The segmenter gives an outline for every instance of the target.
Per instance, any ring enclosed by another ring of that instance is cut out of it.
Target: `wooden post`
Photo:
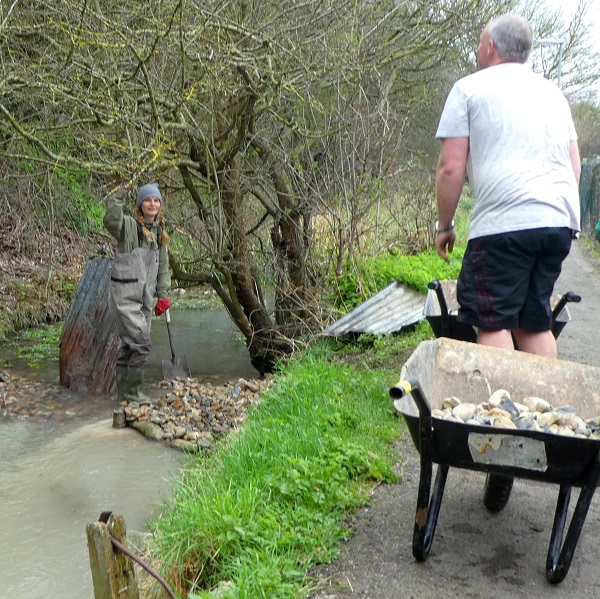
[[[112,260],[105,256],[94,256],[88,260],[63,326],[60,342],[60,383],[73,391],[104,394],[111,393],[115,388],[115,366],[121,343],[117,330],[116,321],[109,307],[109,291]]]
[[[95,599],[139,599],[139,592],[132,560],[112,545],[111,536],[123,545],[127,547],[125,522],[123,516],[111,516],[106,523],[100,521],[88,524],[86,528]]]

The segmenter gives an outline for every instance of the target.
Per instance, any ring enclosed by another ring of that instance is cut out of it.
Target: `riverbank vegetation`
[[[298,598],[315,589],[316,581],[309,576],[310,567],[334,560],[340,549],[340,542],[353,534],[346,521],[356,509],[367,504],[374,487],[382,483],[398,483],[401,479],[395,467],[400,458],[393,444],[404,428],[386,391],[398,378],[400,365],[418,341],[432,335],[426,322],[409,333],[393,337],[368,337],[347,348],[331,340],[320,340],[300,357],[289,362],[276,377],[276,382],[250,414],[246,426],[207,456],[196,457],[183,469],[171,500],[156,523],[154,551],[168,580],[183,596],[202,598]]]
[[[250,413],[246,425],[235,435],[226,439],[208,455],[195,456],[182,471],[169,502],[153,525],[155,535],[152,551],[166,578],[185,598],[289,598],[306,596],[320,584],[310,576],[311,567],[332,561],[338,554],[341,542],[353,534],[347,523],[357,509],[367,504],[375,485],[402,482],[395,467],[400,458],[394,444],[404,430],[386,391],[396,382],[401,366],[419,342],[434,336],[427,322],[423,321],[398,335],[363,335],[351,340],[318,339],[296,356],[282,364],[273,384]],[[427,252],[413,258],[401,272],[408,278],[405,282],[425,293],[426,283],[435,278],[440,266]],[[462,223],[454,258],[444,271],[451,280],[457,277],[465,245],[466,226]]]
[[[315,333],[397,279],[422,292],[431,279],[456,278],[463,248],[458,246],[448,266],[433,252],[434,177],[438,147],[434,134],[445,97],[455,79],[474,70],[474,52],[482,28],[492,15],[514,10],[532,19],[538,37],[564,40],[562,47],[535,46],[532,67],[553,80],[561,69],[562,85],[573,105],[583,157],[600,154],[598,98],[585,88],[599,78],[600,61],[589,19],[593,0],[581,0],[567,22],[557,7],[540,0],[428,0],[424,2],[325,0],[286,3],[276,0],[197,1],[159,0],[124,5],[114,0],[0,3],[0,212],[4,221],[0,249],[0,339],[38,324],[60,322],[66,315],[87,257],[114,249],[113,241],[102,229],[103,197],[122,186],[134,196],[137,185],[157,180],[165,196],[174,285],[184,288],[210,285],[238,328],[260,373],[279,367],[278,382],[255,409],[244,428],[209,455],[192,459],[156,526],[156,556],[168,579],[189,597],[300,597],[311,590],[310,567],[335,558],[352,512],[367,503],[374,485],[399,481],[394,441],[403,429],[386,394],[401,364],[420,340],[431,335],[426,323],[393,337],[363,336],[348,345],[313,338]],[[457,217],[459,235],[464,239],[467,218]],[[468,193],[460,206],[468,212]]]
[[[598,98],[585,89],[600,76],[600,64],[589,17],[593,0],[580,0],[567,22],[559,9],[540,0],[430,0],[423,2],[324,0],[284,3],[279,0],[192,1],[166,0],[124,4],[113,0],[0,3],[0,56],[3,84],[0,88],[0,206],[4,224],[0,248],[0,340],[32,326],[60,322],[65,316],[88,257],[114,251],[114,242],[102,229],[103,197],[124,186],[133,200],[137,185],[157,180],[164,194],[174,287],[211,286],[242,335],[257,371],[270,371],[283,364],[278,380],[240,434],[224,442],[219,453],[196,460],[184,473],[171,505],[157,523],[157,550],[169,576],[183,593],[202,594],[223,583],[221,597],[288,597],[301,595],[312,585],[306,574],[312,564],[333,558],[348,515],[367,500],[374,484],[395,481],[393,440],[401,429],[386,392],[403,360],[420,339],[430,334],[426,326],[391,338],[364,336],[345,346],[313,341],[316,333],[396,279],[422,292],[430,279],[455,279],[462,255],[460,245],[447,266],[432,251],[435,211],[436,126],[445,97],[455,79],[474,70],[474,52],[482,27],[494,15],[514,10],[532,19],[538,38],[562,39],[560,61],[556,46],[535,46],[532,67],[553,80],[561,69],[562,85],[573,106],[583,153],[600,154]],[[458,232],[464,237],[467,218],[457,217]],[[468,192],[461,207],[468,212]]]

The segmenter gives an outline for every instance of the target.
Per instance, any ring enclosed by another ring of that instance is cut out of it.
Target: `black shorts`
[[[476,238],[468,242],[457,284],[457,299],[460,306],[457,321],[489,331],[520,329],[539,332],[549,330],[551,326],[552,312],[550,302],[555,283],[561,271],[562,263],[570,251],[573,234],[570,228],[539,228]]]

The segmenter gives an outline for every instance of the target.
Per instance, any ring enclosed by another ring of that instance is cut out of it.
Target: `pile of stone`
[[[82,401],[80,397],[67,390],[59,385],[38,381],[23,375],[5,370],[0,372],[0,417],[18,420],[52,420],[56,422],[61,422],[88,417],[91,411],[99,410],[98,406],[90,406],[90,402]]]
[[[526,397],[520,402],[513,401],[508,390],[498,388],[487,401],[476,404],[465,402],[454,396],[443,399],[441,408],[433,409],[431,413],[434,418],[475,425],[486,425],[498,428],[528,430],[586,439],[600,440],[600,417],[584,419],[578,415],[574,407],[570,405],[555,407],[544,399],[532,396]]]
[[[215,439],[234,431],[246,420],[249,408],[258,402],[263,391],[270,386],[272,380],[266,379],[249,381],[244,379],[222,386],[200,383],[194,378],[164,381],[160,382],[161,397],[149,404],[137,405],[126,404],[115,410],[113,421],[114,427],[130,426],[151,439],[162,441],[178,449],[191,452],[210,448]]]

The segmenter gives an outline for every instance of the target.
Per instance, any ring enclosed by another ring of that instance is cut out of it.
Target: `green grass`
[[[593,254],[598,258],[600,258],[600,242],[594,237],[585,237],[581,236],[579,242],[579,243],[583,243],[584,246],[588,248],[591,252]]]
[[[399,371],[400,367],[408,358],[418,343],[434,337],[433,331],[426,320],[422,320],[409,329],[404,329],[401,333],[388,335],[380,334],[363,334],[346,342],[342,341],[336,342],[337,352],[342,355],[345,362],[356,365],[365,369],[394,369]]]
[[[36,328],[32,329],[26,329],[19,332],[16,337],[10,339],[8,343],[9,347],[13,348],[17,357],[22,360],[28,365],[32,367],[38,366],[42,362],[59,360],[59,344],[63,323],[57,323],[53,324],[43,324]]]
[[[334,307],[342,313],[347,313],[383,289],[394,281],[398,281],[419,292],[426,293],[428,283],[434,280],[452,280],[458,277],[467,243],[467,237],[469,222],[469,214],[473,204],[472,197],[466,192],[461,200],[455,216],[457,237],[454,250],[450,255],[450,263],[444,262],[437,254],[435,247],[414,255],[385,252],[375,256],[361,256],[352,264],[347,265],[343,275],[334,281],[330,281],[333,290],[331,300]]]
[[[396,280],[421,293],[426,293],[428,283],[433,280],[456,279],[460,271],[462,260],[466,246],[456,246],[451,256],[451,260],[449,264],[443,261],[437,254],[435,248],[416,255],[394,255],[386,253],[373,258],[365,257],[352,268],[347,271],[337,282],[334,305],[344,312],[350,311],[383,289],[392,282]]]
[[[403,426],[388,396],[388,388],[395,383],[401,366],[420,341],[434,337],[428,323],[424,321],[399,335],[363,335],[349,343],[320,340],[302,356],[294,359],[278,374],[275,386],[263,395],[261,402],[252,410],[244,428],[207,455],[193,457],[176,484],[172,499],[154,524],[155,538],[152,550],[167,579],[185,597],[192,599],[288,599],[305,597],[316,585],[308,574],[312,566],[330,562],[338,556],[340,541],[353,533],[344,525],[355,511],[368,503],[374,485],[399,481],[393,467],[400,461],[392,442],[402,434]],[[454,279],[458,276],[466,244],[469,198],[465,199],[457,220],[457,245],[448,266],[433,250],[414,256],[382,255],[374,259],[365,258],[359,268],[343,279],[337,306],[349,309],[397,279],[424,293],[431,279]]]
[[[264,394],[261,403],[251,412],[246,426],[208,456],[193,458],[191,464],[183,470],[170,503],[156,522],[156,549],[168,579],[182,592],[189,588],[189,597],[200,598],[216,597],[209,590],[222,585],[219,596],[225,598],[300,598],[312,584],[306,573],[312,565],[331,562],[338,554],[339,541],[352,534],[343,524],[349,515],[368,502],[373,487],[378,483],[398,481],[392,466],[399,460],[391,442],[401,434],[401,426],[387,393],[397,374],[393,369],[358,369],[332,358],[331,344],[324,342],[318,344],[304,356],[285,366],[274,387]]]

